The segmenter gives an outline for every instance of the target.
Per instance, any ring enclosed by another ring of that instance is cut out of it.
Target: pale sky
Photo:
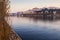
[[[60,0],[10,0],[10,12],[14,12],[23,11],[34,8],[35,7],[41,8],[42,7],[60,7]]]

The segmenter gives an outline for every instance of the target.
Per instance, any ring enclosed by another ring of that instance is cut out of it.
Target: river
[[[14,30],[22,39],[23,40],[60,40],[60,20],[44,20],[35,18],[23,17],[10,17],[9,24]]]

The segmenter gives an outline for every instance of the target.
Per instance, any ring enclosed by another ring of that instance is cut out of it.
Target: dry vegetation
[[[7,15],[8,11],[7,11],[9,7],[7,7],[9,2],[7,1],[9,0],[4,0],[0,2],[0,40],[21,40],[19,36],[14,32],[13,31],[6,21],[5,21],[4,17]]]

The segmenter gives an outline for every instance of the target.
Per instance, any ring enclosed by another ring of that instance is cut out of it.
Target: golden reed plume
[[[0,40],[21,40],[21,39],[12,29],[5,20],[5,16],[7,16],[7,15],[9,11],[8,12],[9,6],[9,0],[0,0]]]

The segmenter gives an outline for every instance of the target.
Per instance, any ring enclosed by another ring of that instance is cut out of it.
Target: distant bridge
[[[40,13],[36,12],[38,13],[28,14],[20,14],[23,16],[35,17],[40,17],[41,16],[45,17],[46,16],[50,16],[50,17],[54,15],[54,13]]]

